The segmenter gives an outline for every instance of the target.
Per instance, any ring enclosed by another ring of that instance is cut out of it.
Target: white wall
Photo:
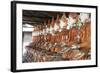
[[[0,73],[11,73],[10,70],[10,1],[12,0],[0,0]],[[28,0],[30,1],[45,2],[43,1],[48,2],[52,2],[57,3],[55,2],[59,3],[72,4],[79,4],[94,5],[98,5],[99,7],[100,8],[100,0]],[[43,72],[39,71],[35,73],[53,73],[51,72],[60,73],[99,73],[100,71],[100,67],[99,67],[97,68],[89,68],[75,69],[58,70],[48,71],[41,71]],[[100,56],[100,47],[99,45],[98,52],[99,50],[99,54]],[[99,56],[99,61],[100,61],[100,57]],[[100,9],[99,10],[99,14],[100,13]],[[99,20],[100,18],[100,17],[98,18]],[[100,66],[100,62],[99,64],[99,66]],[[97,16],[100,16],[100,14],[99,15]],[[97,26],[99,27],[100,25]],[[99,30],[100,32],[100,27]],[[100,38],[100,33],[99,36]],[[34,72],[29,72],[32,73]],[[100,40],[99,38],[98,40]],[[100,22],[98,23],[99,24]]]

